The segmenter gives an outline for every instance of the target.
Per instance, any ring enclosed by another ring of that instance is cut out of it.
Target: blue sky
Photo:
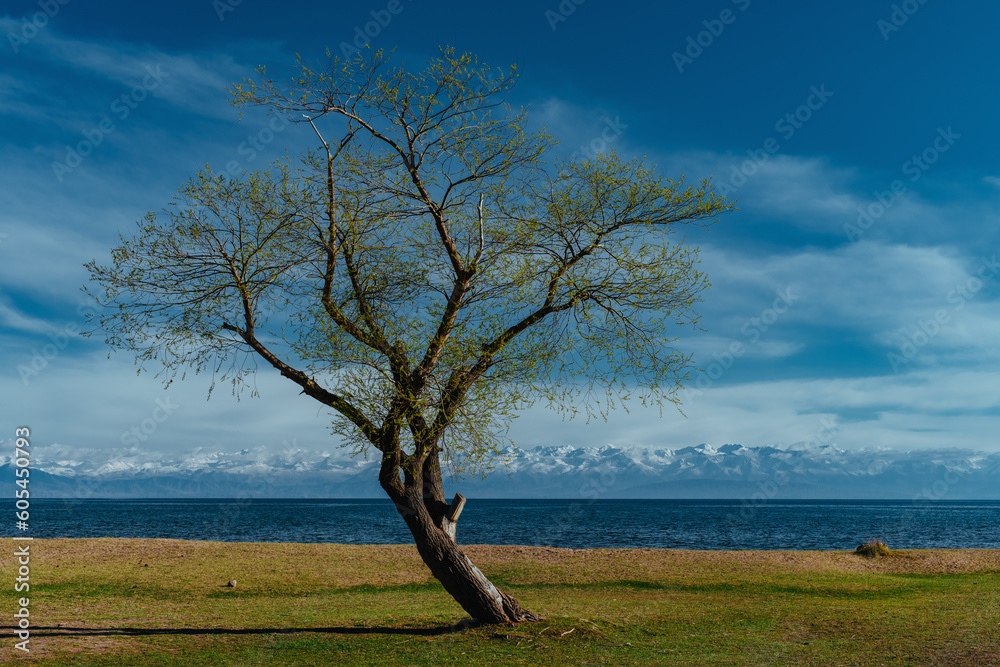
[[[59,444],[64,452],[130,447],[159,452],[304,448],[337,452],[322,409],[268,372],[257,378],[263,399],[235,399],[223,388],[206,403],[210,378],[191,377],[167,387],[150,375],[137,376],[130,356],[108,353],[100,341],[80,338],[85,260],[107,260],[110,247],[147,211],[163,208],[182,183],[204,166],[254,168],[315,143],[309,127],[280,124],[253,110],[238,118],[225,89],[263,64],[287,72],[296,52],[318,63],[327,47],[340,53],[367,31],[374,46],[397,49],[397,59],[416,69],[447,43],[499,68],[517,62],[522,77],[511,100],[561,141],[560,154],[586,156],[612,147],[626,157],[647,157],[667,176],[708,177],[739,202],[740,212],[726,216],[711,231],[691,233],[713,286],[701,306],[705,332],[680,331],[679,347],[692,352],[701,371],[682,395],[684,415],[633,408],[597,423],[567,422],[542,410],[527,410],[509,434],[521,446],[556,444],[667,446],[817,442],[844,447],[1000,449],[1000,264],[999,93],[994,74],[1000,51],[995,35],[1000,6],[983,1],[809,3],[751,0],[661,3],[551,2],[464,3],[404,0],[351,3],[283,3],[227,0],[159,3],[5,2],[0,13],[0,197],[0,343],[4,352],[0,388],[5,428],[29,424],[39,445]]]

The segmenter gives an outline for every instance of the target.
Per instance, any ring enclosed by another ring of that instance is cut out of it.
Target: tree
[[[691,359],[671,347],[666,325],[697,322],[693,305],[708,282],[696,269],[697,250],[669,237],[681,223],[707,223],[733,206],[704,182],[692,187],[657,176],[640,161],[625,162],[612,155],[550,168],[542,159],[554,143],[546,134],[526,131],[526,113],[511,111],[504,101],[517,76],[483,67],[472,56],[445,49],[418,75],[391,66],[382,52],[317,71],[300,61],[292,81],[270,80],[264,71],[232,89],[237,105],[262,105],[299,123],[319,139],[321,148],[294,169],[286,162],[233,179],[205,169],[182,188],[177,202],[161,214],[149,213],[133,237],[122,237],[109,265],[87,264],[105,309],[98,328],[112,347],[133,351],[142,367],[152,361],[172,381],[181,368],[214,372],[243,388],[260,360],[299,386],[303,393],[333,410],[333,431],[358,454],[380,457],[379,482],[409,527],[423,561],[451,595],[479,623],[507,623],[538,618],[492,584],[457,546],[455,528],[465,499],[458,493],[450,504],[443,493],[442,464],[466,473],[487,471],[507,441],[505,429],[518,410],[539,400],[572,415],[580,404],[591,416],[636,393],[655,403],[675,402]]]

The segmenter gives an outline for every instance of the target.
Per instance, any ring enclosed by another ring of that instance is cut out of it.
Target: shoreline
[[[87,541],[155,542],[224,545],[299,546],[361,548],[415,548],[414,544],[405,542],[393,543],[304,542],[252,541],[229,541],[152,537],[127,537],[111,536],[89,537],[39,537],[21,538],[14,536],[5,536],[0,539],[12,543],[27,539],[35,543],[70,541]],[[521,549],[566,552],[662,552],[719,553],[808,553],[853,554],[854,549],[790,549],[786,548],[766,549],[705,549],[642,547],[594,547],[583,548],[520,544],[458,543],[462,549]],[[1000,547],[931,547],[895,548],[889,544],[895,556],[915,552],[997,552],[1000,556]]]
[[[757,568],[768,571],[814,569],[825,570],[940,574],[963,573],[1000,573],[1000,548],[961,548],[893,549],[891,555],[872,558],[856,555],[853,550],[756,550],[617,548],[582,549],[521,545],[459,544],[480,568],[535,564],[570,574],[575,567],[606,569],[610,572],[620,566],[630,569],[637,575],[655,576],[658,571],[704,567],[707,563],[720,568]],[[28,543],[4,537],[4,548],[11,552],[15,544],[29,544],[41,560],[44,553],[68,564],[100,556],[105,561],[136,559],[150,563],[160,557],[167,563],[181,563],[186,560],[214,558],[237,561],[258,558],[288,560],[288,572],[307,573],[310,562],[381,561],[387,570],[407,571],[430,577],[413,544],[363,544],[280,542],[226,542],[164,538],[97,537],[93,538],[37,538]],[[6,577],[16,568],[9,558],[0,562],[0,577]]]

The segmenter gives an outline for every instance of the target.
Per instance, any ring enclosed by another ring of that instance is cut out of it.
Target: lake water
[[[511,544],[576,548],[611,548],[848,550],[874,537],[894,548],[1000,548],[1000,501],[770,501],[758,506],[740,501],[668,500],[602,500],[594,501],[469,499],[458,525],[459,544]],[[73,537],[167,538],[211,541],[379,544],[412,543],[412,537],[391,503],[386,500],[32,500],[29,532],[15,531],[11,522],[4,535],[30,535],[36,538]]]

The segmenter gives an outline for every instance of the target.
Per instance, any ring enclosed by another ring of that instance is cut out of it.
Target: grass
[[[425,570],[413,547],[286,544],[245,544],[125,539],[58,539],[31,542],[32,665],[499,665],[1000,665],[1000,550],[893,550],[891,558],[861,558],[850,552],[712,552],[649,550],[567,550],[543,548],[474,546],[466,549],[478,567],[529,609],[547,615],[540,623],[452,630],[465,615]],[[4,593],[0,664],[28,663],[14,647],[12,617],[16,605],[14,541],[5,539],[0,570]]]

